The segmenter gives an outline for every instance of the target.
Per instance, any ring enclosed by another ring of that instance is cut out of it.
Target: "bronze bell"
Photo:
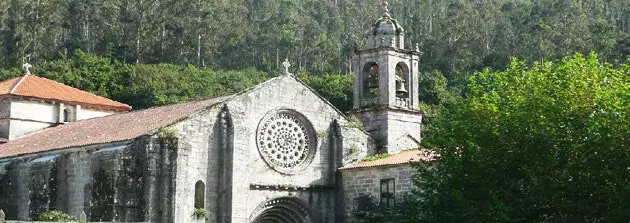
[[[407,94],[408,92],[405,87],[404,83],[406,83],[402,80],[396,80],[396,95],[402,96]]]

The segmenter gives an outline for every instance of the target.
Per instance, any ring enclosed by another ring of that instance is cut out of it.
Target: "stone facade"
[[[335,195],[337,182],[336,169],[347,163],[355,162],[365,156],[375,152],[374,141],[361,130],[347,125],[348,121],[345,116],[322,100],[309,89],[290,76],[285,76],[268,81],[245,93],[216,106],[194,115],[183,121],[171,126],[179,132],[178,147],[175,211],[175,222],[192,221],[195,201],[195,185],[199,180],[205,184],[205,208],[210,211],[209,222],[249,222],[258,216],[253,215],[266,201],[285,198],[295,198],[304,203],[312,212],[310,217],[325,222],[335,222],[335,218],[343,214],[335,207],[338,200]],[[279,111],[289,111],[303,116],[308,125],[313,127],[313,155],[302,168],[295,172],[289,173],[278,172],[273,165],[265,161],[259,151],[257,137],[258,127],[266,117]]]
[[[320,98],[304,85],[297,83],[293,77],[286,76],[263,84],[234,100],[228,101],[227,104],[230,109],[234,128],[234,150],[232,166],[234,183],[232,185],[232,222],[248,222],[255,217],[250,215],[258,205],[270,199],[293,196],[307,202],[315,210],[319,211],[318,218],[325,222],[334,222],[336,212],[334,208],[335,204],[335,170],[345,162],[344,154],[357,154],[365,156],[373,150],[371,139],[360,130],[355,128],[346,128],[342,132],[339,126],[345,126],[348,121],[342,113]],[[307,167],[298,173],[294,174],[283,174],[273,170],[260,156],[256,143],[256,131],[262,119],[270,113],[277,112],[280,108],[293,111],[306,117],[316,132],[315,156]],[[342,137],[346,133],[354,137]],[[352,152],[352,145],[357,145]],[[299,188],[299,190],[289,188]]]
[[[130,142],[111,144],[97,147],[75,148],[63,151],[22,157],[0,161],[0,196],[0,206],[5,211],[7,219],[28,220],[37,220],[40,213],[52,209],[60,210],[75,216],[85,213],[89,221],[150,222],[168,222],[172,217],[172,203],[167,201],[174,197],[173,186],[175,150],[171,143],[154,137],[142,137]]]
[[[412,191],[414,187],[412,176],[418,172],[409,164],[403,164],[401,165],[395,165],[376,167],[365,168],[347,169],[342,171],[344,198],[344,208],[346,211],[346,222],[354,222],[357,215],[360,215],[371,208],[370,205],[378,205],[381,201],[381,180],[393,180],[394,184],[395,202],[399,202],[403,200],[406,194]]]

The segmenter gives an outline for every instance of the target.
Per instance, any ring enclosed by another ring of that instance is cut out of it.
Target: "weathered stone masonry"
[[[163,202],[172,200],[174,188],[173,182],[176,151],[170,141],[145,135],[131,142],[110,145],[102,147],[79,148],[67,151],[58,151],[40,155],[0,160],[0,196],[0,209],[4,210],[8,219],[37,220],[41,212],[49,210],[60,210],[78,217],[84,212],[90,221],[161,221],[172,218],[172,202]],[[158,181],[168,183],[158,185]]]
[[[381,196],[380,185],[381,180],[389,179],[393,179],[395,183],[395,192],[396,202],[402,201],[407,193],[411,192],[414,187],[412,176],[418,171],[408,163],[403,165],[399,165],[365,168],[347,169],[342,171],[344,198],[345,203],[344,206],[347,216],[347,222],[353,222],[357,213],[361,212],[358,202],[366,202],[367,200],[361,198],[368,198],[374,204],[378,205]]]

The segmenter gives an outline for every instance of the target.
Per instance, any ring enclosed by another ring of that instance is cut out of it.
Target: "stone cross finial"
[[[290,65],[291,67],[290,61],[289,63],[288,58],[285,58],[285,60],[282,64],[285,70],[285,74],[284,72],[285,75],[290,75],[289,70]]]
[[[388,5],[389,7],[388,1],[386,0],[382,0],[382,4],[383,6],[384,12],[389,12]]]
[[[26,75],[27,74],[31,74],[29,69],[34,66],[32,66],[32,65],[28,63],[26,58],[30,57],[30,55],[27,56],[23,58],[23,62],[22,66],[25,70]]]

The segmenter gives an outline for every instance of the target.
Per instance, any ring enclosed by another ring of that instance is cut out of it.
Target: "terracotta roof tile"
[[[425,161],[431,160],[436,158],[436,153],[430,150],[424,149],[414,149],[410,150],[407,150],[391,156],[377,160],[361,162],[360,163],[347,166],[338,169],[343,170],[362,168],[376,167],[381,166],[396,165],[412,163],[416,162]]]
[[[52,127],[0,145],[0,158],[16,156],[59,149],[123,141],[132,139],[148,133],[161,127],[169,125],[178,121],[206,107],[220,103],[227,99],[229,96],[221,97],[153,108],[148,109],[73,122],[55,127]]]
[[[55,81],[33,75],[28,75],[28,74],[21,77],[17,77],[0,83],[0,96],[11,95],[44,99],[69,103],[74,103],[82,105],[105,107],[113,110],[122,111],[127,111],[131,110],[131,106],[81,90],[77,89]]]

